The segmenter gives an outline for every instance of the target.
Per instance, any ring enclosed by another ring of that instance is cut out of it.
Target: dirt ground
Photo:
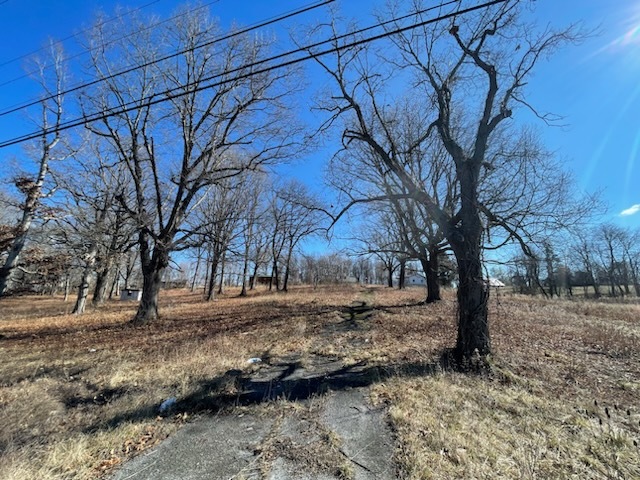
[[[494,352],[491,375],[466,375],[441,369],[441,352],[455,343],[455,298],[449,291],[438,305],[422,305],[422,289],[400,291],[379,287],[342,286],[313,288],[299,287],[288,293],[259,291],[244,299],[232,290],[213,303],[205,303],[199,294],[179,290],[162,292],[161,320],[143,328],[128,325],[136,305],[115,301],[81,316],[69,315],[72,305],[56,297],[27,297],[4,299],[0,302],[0,448],[0,479],[82,479],[110,475],[121,463],[149,449],[182,428],[210,415],[237,414],[245,408],[258,417],[276,417],[325,392],[365,387],[367,401],[383,411],[393,437],[393,460],[398,478],[640,478],[640,306],[637,301],[580,301],[504,295],[492,297],[490,317]],[[298,372],[322,367],[333,369],[312,386],[293,377],[268,395],[247,381],[269,368],[291,364],[294,357]],[[176,398],[175,408],[160,414],[159,407],[168,398]],[[348,381],[330,372],[352,370]],[[307,384],[305,395],[295,389]],[[249,363],[249,358],[260,358],[263,362]],[[268,448],[256,453],[266,457]],[[343,478],[353,475],[345,468]],[[254,387],[253,398],[246,390]]]

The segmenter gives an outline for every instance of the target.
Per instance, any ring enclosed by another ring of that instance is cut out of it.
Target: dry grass
[[[248,357],[283,357],[291,354],[335,356],[347,364],[363,361],[376,365],[394,365],[401,374],[373,387],[373,398],[389,404],[391,420],[397,434],[400,475],[407,478],[640,478],[640,422],[640,304],[580,302],[511,296],[491,300],[491,316],[495,357],[492,377],[480,377],[444,372],[428,377],[415,377],[415,365],[435,363],[443,349],[455,342],[455,301],[449,293],[439,305],[418,305],[422,290],[394,291],[382,288],[339,287],[318,289],[300,288],[286,294],[261,292],[244,299],[236,298],[234,290],[211,304],[202,302],[200,296],[176,291],[162,293],[161,320],[147,327],[131,328],[127,323],[135,306],[117,301],[79,317],[67,314],[71,306],[58,298],[37,297],[5,299],[0,303],[0,425],[0,479],[85,479],[99,477],[123,460],[171,435],[193,412],[158,418],[157,407],[165,398],[215,398],[218,393],[233,393],[223,374],[230,369],[249,370]],[[357,299],[377,307],[370,315],[350,319],[344,308]],[[276,453],[281,445],[274,438],[270,446]]]

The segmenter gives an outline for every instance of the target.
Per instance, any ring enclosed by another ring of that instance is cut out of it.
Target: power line
[[[249,67],[280,59],[302,51],[308,48],[315,48],[331,41],[338,40],[355,34],[359,34],[391,23],[396,22],[456,3],[461,0],[450,0],[435,6],[431,7],[371,26],[331,39],[326,40],[307,47],[303,47],[255,62],[251,64],[242,66],[199,80],[199,83],[210,81],[223,75],[240,71]],[[184,50],[165,57],[115,73],[69,89],[58,94],[54,94],[11,109],[0,112],[0,117],[28,107],[36,105],[44,101],[51,99],[115,78],[119,76],[179,55],[190,50]],[[255,26],[251,26],[244,29],[200,45],[193,48],[198,48],[234,37],[260,27],[265,24],[279,21],[284,16],[288,17],[322,6],[335,0],[325,0],[325,2],[303,7],[302,10],[292,11],[278,17],[273,17]],[[160,95],[169,94],[177,89],[188,88],[190,84],[185,85],[169,90],[151,95],[144,100]],[[120,106],[121,107],[138,103],[133,101]]]
[[[123,17],[159,2],[161,0],[154,0],[137,8],[107,19],[98,25],[103,25]],[[0,68],[18,61],[35,54],[45,49],[47,47],[42,47],[40,48],[11,59],[0,63]],[[58,40],[54,41],[53,45],[64,43],[66,41],[81,35],[90,29],[85,29]],[[16,80],[14,79],[0,85],[3,86]],[[5,0],[1,5],[7,2],[9,0]],[[17,77],[19,79],[25,77]]]
[[[103,46],[86,49],[76,54],[65,57],[62,62],[66,63],[73,59],[83,56],[104,46],[107,46],[128,38],[135,34],[155,28],[161,25],[207,7],[219,2],[221,0],[214,0],[207,3],[186,11],[182,13],[145,27],[134,33],[124,35],[113,40],[106,42]],[[6,81],[0,84],[0,87],[8,85],[33,75],[38,72],[36,69]],[[106,21],[98,23],[97,26],[101,26],[111,21],[131,14],[145,7],[156,3],[161,0],[155,0],[155,1],[131,11],[126,12],[119,16],[110,18]],[[66,40],[77,36],[90,30],[89,28],[53,43],[56,44],[61,43]],[[44,47],[16,59],[24,58],[45,48]],[[0,65],[0,67],[12,62],[12,60]],[[12,108],[21,104],[15,104],[6,108]],[[48,64],[45,69],[52,68]]]
[[[188,52],[218,43],[252,31],[310,11],[336,1],[334,0],[323,0],[319,2],[307,5],[299,9],[288,12],[223,36],[215,38],[209,41],[193,47],[188,48],[142,64],[129,67],[105,77],[101,78],[75,86],[61,92],[9,108],[0,112],[1,117],[38,104],[42,102],[80,90],[149,66],[174,58]]]
[[[493,0],[430,19],[392,30],[376,35],[317,52],[312,52],[305,56],[282,62],[282,63],[239,75],[230,79],[226,79],[206,85],[201,85],[179,93],[170,94],[162,98],[147,97],[133,105],[124,108],[112,109],[106,112],[97,113],[65,122],[58,127],[47,129],[41,129],[0,143],[0,148],[2,148],[38,138],[44,135],[66,130],[125,113],[159,104],[179,97],[247,78],[274,70],[294,65],[312,59],[368,43],[461,15],[502,3],[509,0]],[[263,61],[256,62],[239,68],[244,69],[275,59],[290,55],[295,52],[306,51],[317,46],[338,40],[347,36],[351,36],[358,32],[353,32],[348,34],[335,37],[289,52],[272,57]],[[391,22],[399,20],[395,19],[362,30],[367,30]],[[444,3],[435,7],[431,7],[431,10],[440,8],[448,3]],[[449,3],[454,3],[457,0],[453,0]],[[165,91],[170,92],[175,89]]]
[[[42,129],[0,143],[0,148],[28,141],[58,131],[65,130],[139,109],[145,108],[189,94],[212,88],[260,74],[300,63],[304,61],[370,42],[453,17],[459,14],[464,14],[507,1],[508,0],[495,0],[452,13],[440,16],[405,27],[400,28],[319,52],[309,53],[306,57],[301,57],[230,78],[204,85],[197,85],[203,82],[207,82],[217,78],[289,56],[296,53],[305,52],[328,43],[333,42],[413,16],[432,11],[457,2],[458,0],[449,1],[402,17],[396,18],[352,32],[334,37],[287,52],[283,53],[200,80],[198,84],[193,83],[160,92],[147,97],[126,103],[117,107],[65,122],[56,128]],[[177,90],[184,90],[185,88],[189,90],[173,93]],[[156,98],[161,95],[165,96],[161,98]]]

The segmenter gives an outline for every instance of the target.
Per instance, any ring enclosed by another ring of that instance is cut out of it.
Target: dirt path
[[[239,413],[199,418],[154,449],[127,463],[112,476],[112,480],[209,480],[213,479],[276,480],[325,480],[340,479],[363,480],[390,480],[396,477],[393,459],[393,437],[386,420],[386,410],[370,405],[368,386],[387,374],[379,369],[360,364],[345,366],[340,359],[307,354],[304,359],[294,356],[263,364],[260,369],[245,377],[242,372],[233,372],[238,390],[237,404],[248,406]],[[354,302],[345,312],[345,320],[339,328],[362,328],[372,310],[365,302]],[[270,415],[258,405],[282,397],[291,402]],[[329,341],[334,332],[327,330],[325,339]]]

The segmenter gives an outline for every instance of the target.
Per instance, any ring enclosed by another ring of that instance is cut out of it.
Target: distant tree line
[[[546,239],[532,256],[516,256],[510,263],[506,280],[519,293],[544,295],[548,297],[572,296],[576,293],[597,298],[602,296],[617,297],[633,296],[640,297],[640,230],[621,227],[610,223],[603,223],[578,232],[567,232],[560,238]]]

